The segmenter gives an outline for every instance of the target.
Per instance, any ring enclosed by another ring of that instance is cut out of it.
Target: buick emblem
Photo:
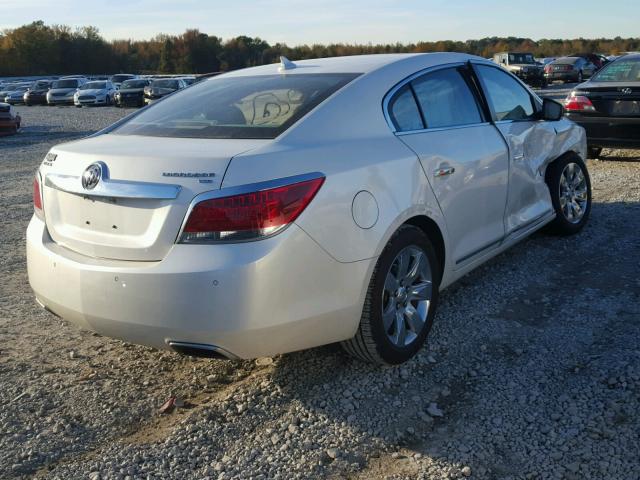
[[[630,95],[632,93],[632,89],[627,87],[628,88],[623,88],[620,90],[623,94],[628,95]]]
[[[97,186],[102,176],[102,167],[99,163],[94,163],[86,168],[82,175],[82,179],[81,180],[83,188],[87,190],[91,190]]]

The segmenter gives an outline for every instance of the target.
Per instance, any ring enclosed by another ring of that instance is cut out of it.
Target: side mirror
[[[548,98],[544,98],[542,108],[541,115],[543,120],[552,121],[556,121],[560,120],[563,116],[564,112],[564,106],[560,103],[554,100]]]

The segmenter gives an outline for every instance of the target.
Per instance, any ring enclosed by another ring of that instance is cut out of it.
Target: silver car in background
[[[116,92],[115,86],[109,81],[99,80],[101,81],[90,81],[79,87],[74,96],[74,103],[76,107],[104,105],[107,106],[114,103],[114,96]]]
[[[584,130],[563,116],[562,104],[539,97],[511,73],[495,63],[464,54],[438,53],[352,56],[289,62],[234,71],[197,83],[131,115],[91,137],[56,146],[45,157],[33,180],[34,215],[26,232],[28,276],[38,302],[51,312],[101,334],[160,348],[213,357],[244,358],[273,355],[340,341],[353,356],[374,363],[395,364],[409,360],[423,345],[433,324],[440,290],[544,226],[560,235],[578,234],[588,221],[591,199]]]
[[[48,105],[55,105],[59,104],[74,105],[74,96],[77,89],[86,83],[87,79],[83,77],[78,78],[62,78],[53,82],[51,87],[47,93],[46,97]]]

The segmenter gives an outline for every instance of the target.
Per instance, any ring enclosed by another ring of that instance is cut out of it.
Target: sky
[[[640,37],[640,0],[554,0],[421,0],[386,1],[380,0],[297,0],[19,0],[0,0],[3,12],[0,18],[0,29],[13,28],[41,19],[47,24],[65,24],[73,27],[91,25],[97,27],[106,39],[148,39],[159,33],[178,34],[189,28],[196,28],[205,33],[226,39],[240,35],[259,37],[271,43],[282,42],[292,45],[319,43],[407,43],[420,41],[477,39],[492,36],[512,36],[533,38],[561,38]]]

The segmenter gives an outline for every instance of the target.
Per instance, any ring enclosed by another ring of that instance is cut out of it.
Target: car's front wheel
[[[369,362],[381,364],[398,364],[409,360],[422,347],[431,328],[437,305],[440,271],[433,247],[428,237],[417,227],[405,225],[396,232],[387,245],[378,260],[368,289],[358,330],[353,338],[342,343],[345,350],[353,356]]]
[[[549,229],[554,233],[562,235],[571,235],[579,232],[587,222],[591,208],[592,194],[589,174],[585,164],[581,158],[574,154],[563,156],[548,166],[545,178],[551,195],[552,204],[557,217],[549,224]]]

